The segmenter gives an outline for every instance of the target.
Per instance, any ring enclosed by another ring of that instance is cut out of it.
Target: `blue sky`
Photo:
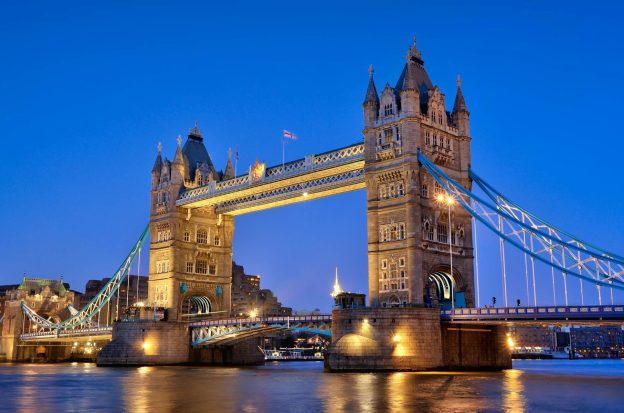
[[[535,213],[572,232],[620,253],[624,252],[624,223],[620,215],[624,201],[621,189],[623,138],[621,126],[624,91],[621,20],[624,14],[620,3],[554,2],[393,2],[384,8],[377,2],[229,2],[215,6],[206,2],[6,2],[0,15],[0,142],[2,146],[0,214],[4,237],[0,237],[0,283],[17,282],[22,274],[52,278],[62,275],[77,289],[83,289],[86,280],[111,275],[148,220],[150,172],[158,142],[162,140],[165,154],[172,158],[178,133],[184,135],[197,119],[214,162],[222,169],[230,146],[239,145],[239,173],[258,157],[271,165],[281,162],[280,130],[295,131],[301,139],[287,147],[287,158],[296,158],[360,141],[362,125],[361,105],[366,87],[368,64],[375,64],[378,89],[398,79],[412,35],[416,35],[430,78],[445,92],[449,106],[454,98],[456,74],[462,73],[464,94],[471,112],[473,167],[494,186]],[[365,195],[362,191],[236,218],[234,258],[251,273],[261,274],[263,286],[274,289],[284,304],[296,307],[329,309],[333,268],[339,265],[345,289],[367,291]],[[481,256],[482,297],[501,296],[497,244],[484,234]],[[513,274],[510,296],[523,294],[523,268],[517,265],[507,271]]]

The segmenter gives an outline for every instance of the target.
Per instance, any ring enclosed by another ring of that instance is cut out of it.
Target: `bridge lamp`
[[[304,193],[302,194],[304,198],[306,198],[310,195],[309,194],[306,190],[306,192],[302,192]]]
[[[401,337],[397,334],[395,334],[392,339],[393,342],[395,343],[399,343],[401,339]]]
[[[145,351],[149,349],[150,347],[150,346],[149,342],[146,341],[142,343],[142,349]]]
[[[515,345],[515,343],[510,333],[507,333],[507,344],[510,349],[513,349]]]

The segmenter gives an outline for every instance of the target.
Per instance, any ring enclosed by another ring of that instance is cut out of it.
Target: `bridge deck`
[[[551,324],[624,324],[624,305],[604,305],[602,306],[554,306],[520,307],[480,308],[457,308],[453,310],[445,310],[441,312],[442,321],[463,322],[471,322],[497,323]]]

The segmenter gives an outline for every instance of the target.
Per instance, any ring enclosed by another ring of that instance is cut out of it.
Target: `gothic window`
[[[401,289],[405,289],[405,282],[401,282]]]
[[[387,273],[388,272],[384,271],[382,273],[382,279],[387,279]]]
[[[206,260],[198,259],[196,262],[196,272],[199,274],[206,274],[207,272],[207,262]]]
[[[211,264],[208,266],[208,270],[209,274],[214,275],[216,274],[216,266],[215,264]]]
[[[379,186],[379,198],[381,199],[385,199],[386,197],[386,186],[382,184],[382,185]]]
[[[378,146],[381,146],[383,144],[382,140],[382,136],[380,132],[378,136],[378,140],[377,142]]]
[[[400,223],[398,226],[398,239],[402,240],[406,238],[405,225],[404,223]]]
[[[171,231],[168,224],[162,224],[157,226],[157,242],[162,242],[171,239]]]
[[[389,198],[393,198],[395,195],[395,186],[394,184],[390,184],[388,190],[388,196]]]
[[[443,118],[442,114],[439,114],[438,117],[438,122],[441,126],[443,122]]]
[[[421,186],[421,196],[424,198],[428,198],[429,196],[428,185],[424,183]]]
[[[397,240],[397,225],[392,223],[390,231],[390,235],[389,239],[390,241]]]
[[[400,273],[400,277],[403,278],[405,278],[405,270],[403,269],[401,269],[399,273]]]
[[[434,240],[434,230],[433,225],[427,222],[426,225],[426,236],[427,240],[432,241]]]
[[[389,116],[393,114],[393,107],[392,103],[391,103],[384,105],[384,114],[385,116]]]
[[[398,196],[403,196],[404,194],[404,186],[403,182],[399,182],[397,186],[397,190]]]
[[[168,272],[169,270],[169,261],[167,260],[163,260],[161,261],[157,261],[156,266],[156,271],[157,273],[161,273]]]
[[[381,262],[381,268],[383,269],[387,269],[388,262],[387,259],[383,259]]]
[[[434,184],[434,193],[435,195],[442,194],[445,192],[441,185],[436,181]]]
[[[391,230],[389,225],[386,225],[385,228],[385,232],[384,236],[386,241],[392,241],[391,234]]]
[[[432,110],[431,117],[433,122],[437,121],[436,120],[436,113],[433,111]],[[435,136],[434,138],[434,146],[435,144]]]
[[[207,244],[208,242],[208,234],[206,230],[202,229],[201,229],[197,231],[196,240],[197,243],[200,244]]]
[[[405,267],[405,259],[404,257],[400,257],[399,260],[399,267]]]
[[[401,139],[400,131],[398,127],[395,127],[395,139],[398,143]]]
[[[447,243],[448,241],[448,228],[446,224],[442,223],[438,223],[437,226],[437,241],[443,243]]]
[[[429,146],[431,145],[431,135],[429,130],[425,131],[425,144]]]
[[[392,142],[392,139],[393,133],[392,129],[385,129],[384,132],[384,143],[387,144]]]
[[[450,148],[450,142],[449,138],[446,138],[446,145],[449,150]]]
[[[215,246],[219,246],[220,244],[220,237],[217,235],[215,235],[214,238],[214,244]]]
[[[185,231],[183,234],[183,241],[188,242],[190,242],[190,233],[189,231]]]
[[[433,139],[433,145],[434,147],[438,145],[438,139],[437,134],[434,134]]]
[[[389,274],[391,279],[397,278],[397,264],[394,262],[390,264],[390,271],[389,269],[390,274]]]
[[[395,290],[397,289],[397,285],[396,283],[392,283],[391,286],[391,290]]]
[[[186,262],[186,272],[189,273],[193,273],[193,262]]]

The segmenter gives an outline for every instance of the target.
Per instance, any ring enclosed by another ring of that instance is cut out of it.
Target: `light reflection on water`
[[[272,363],[262,367],[250,368],[175,367],[97,368],[91,364],[77,363],[58,365],[0,365],[0,410],[25,412],[90,411],[169,412],[185,411],[272,413],[287,411],[306,412],[436,412],[505,411],[512,412],[535,411],[621,411],[624,376],[624,360],[525,361],[514,363],[515,369],[499,373],[324,373],[320,362]]]

